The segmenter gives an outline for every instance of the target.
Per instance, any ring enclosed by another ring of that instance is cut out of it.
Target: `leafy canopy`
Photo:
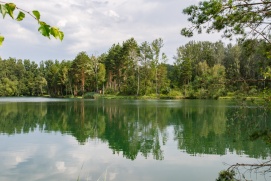
[[[192,37],[194,32],[200,33],[204,30],[209,33],[216,31],[223,31],[223,37],[230,38],[234,35],[240,35],[244,38],[249,37],[263,38],[266,42],[271,42],[269,33],[271,29],[271,0],[209,0],[205,1],[201,1],[198,5],[192,5],[184,9],[183,13],[189,16],[188,21],[192,23],[192,26],[188,28],[184,28],[181,30],[181,34],[188,37]]]
[[[25,14],[28,14],[36,20],[38,20],[37,21],[39,25],[38,31],[44,36],[50,38],[51,35],[57,39],[59,39],[62,41],[64,37],[64,33],[57,28],[58,27],[53,27],[44,22],[40,20],[41,15],[40,15],[39,11],[35,10],[34,10],[31,12],[29,12],[18,7],[13,3],[7,3],[0,1],[0,15],[1,13],[4,19],[8,14],[12,19],[18,20],[16,21],[21,21],[25,18]],[[0,35],[0,46],[1,46],[4,40],[4,37]],[[18,13],[17,14],[15,17],[14,13]]]

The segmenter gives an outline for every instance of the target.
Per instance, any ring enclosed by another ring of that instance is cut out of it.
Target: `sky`
[[[168,63],[172,64],[174,62],[173,57],[176,53],[177,48],[193,40],[198,41],[210,41],[214,42],[221,38],[219,34],[211,35],[197,35],[191,38],[187,38],[180,35],[180,30],[184,27],[189,27],[189,23],[186,15],[182,14],[182,10],[186,7],[193,4],[197,4],[198,0],[115,0],[63,0],[59,1],[51,0],[12,0],[17,6],[27,11],[38,10],[41,15],[41,20],[52,26],[57,26],[64,32],[65,36],[62,42],[53,38],[49,39],[41,35],[38,31],[38,23],[31,17],[28,14],[23,21],[19,22],[13,20],[8,16],[4,19],[0,18],[0,34],[5,37],[5,40],[0,48],[0,58],[5,59],[10,57],[18,59],[29,59],[38,63],[43,60],[73,60],[79,52],[84,51],[89,55],[99,55],[107,52],[113,44],[121,43],[128,39],[133,38],[140,44],[145,41],[150,42],[158,38],[162,38],[164,43],[162,50],[168,57]]]

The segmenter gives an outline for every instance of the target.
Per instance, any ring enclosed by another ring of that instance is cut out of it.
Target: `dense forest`
[[[227,95],[243,93],[251,95],[259,94],[270,87],[271,73],[271,45],[261,40],[248,40],[240,42],[235,45],[230,44],[226,45],[221,41],[213,43],[208,41],[200,42],[192,41],[178,48],[175,56],[173,65],[167,64],[168,57],[162,52],[163,44],[163,40],[160,38],[150,42],[144,42],[139,44],[133,37],[121,43],[115,44],[105,53],[98,56],[94,55],[89,55],[85,52],[81,52],[72,60],[47,60],[43,61],[38,64],[34,61],[11,58],[7,59],[0,59],[0,96],[37,96],[48,95],[52,97],[64,97],[81,96],[89,92],[94,92],[104,94],[135,95],[142,96],[147,95],[192,98],[216,98]]]

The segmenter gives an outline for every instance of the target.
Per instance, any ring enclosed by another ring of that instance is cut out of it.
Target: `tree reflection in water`
[[[174,127],[174,140],[178,142],[178,149],[182,150],[192,155],[203,154],[212,154],[223,155],[230,151],[239,154],[245,154],[255,158],[265,158],[270,155],[270,149],[262,140],[252,141],[248,139],[248,135],[251,134],[253,122],[257,118],[257,125],[263,128],[270,129],[271,124],[264,119],[260,117],[261,110],[252,108],[243,113],[239,112],[237,117],[237,107],[231,106],[230,102],[220,101],[202,101],[198,100],[168,101],[146,101],[112,100],[99,100],[94,101],[76,100],[64,102],[39,102],[25,103],[21,102],[5,103],[0,104],[0,133],[10,135],[30,132],[38,129],[42,132],[60,132],[63,134],[69,134],[75,137],[80,144],[84,144],[90,139],[97,139],[108,144],[113,153],[121,154],[128,159],[134,160],[140,154],[147,158],[151,156],[158,161],[164,158],[162,145],[167,143],[169,138],[168,127]],[[242,120],[240,115],[246,115],[249,119]]]

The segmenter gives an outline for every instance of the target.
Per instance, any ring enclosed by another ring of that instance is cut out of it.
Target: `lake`
[[[257,106],[253,105],[244,108],[234,101],[222,100],[102,100],[62,99],[38,98],[0,98],[0,180],[10,181],[39,180],[91,181],[137,181],[141,180],[152,181],[163,181],[167,180],[174,181],[184,180],[195,181],[215,181],[220,170],[228,169],[228,165],[238,163],[258,163],[270,159],[271,147],[262,139],[251,140],[250,136],[256,129],[271,129],[270,112],[266,113]],[[265,180],[260,174],[249,174],[249,179],[258,180]]]

